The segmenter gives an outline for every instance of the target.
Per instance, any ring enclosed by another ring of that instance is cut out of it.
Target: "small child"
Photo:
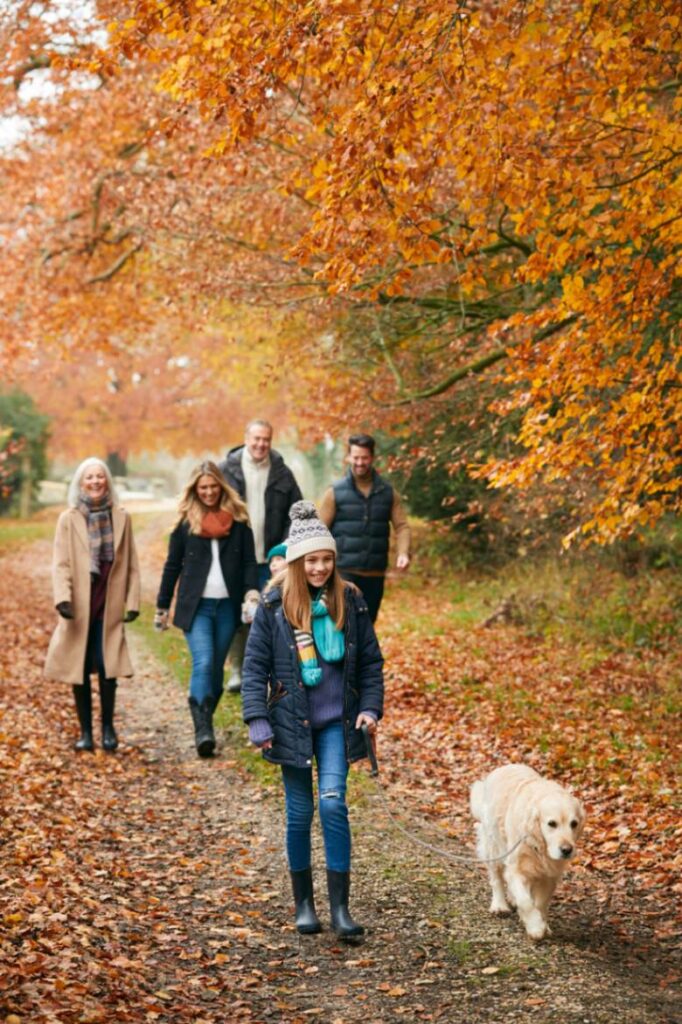
[[[278,573],[286,567],[286,560],[287,544],[283,542],[272,547],[267,554],[266,559],[270,572],[271,578],[275,577]]]
[[[263,588],[263,592],[269,588],[271,581],[281,570],[286,568],[286,553],[287,547],[286,543],[281,543],[272,547],[265,558],[270,571],[270,579],[267,580]],[[250,625],[253,620],[259,602],[253,595],[249,601],[244,603],[242,607],[242,623]]]

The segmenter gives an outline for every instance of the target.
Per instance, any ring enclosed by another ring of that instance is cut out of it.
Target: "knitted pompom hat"
[[[319,518],[314,504],[310,501],[303,500],[293,503],[289,511],[291,526],[287,541],[286,559],[288,564],[309,553],[322,550],[336,552],[336,543],[329,530]]]
[[[286,542],[282,542],[273,546],[267,553],[265,561],[268,563],[275,557],[279,556],[284,558],[286,556],[287,546]]]

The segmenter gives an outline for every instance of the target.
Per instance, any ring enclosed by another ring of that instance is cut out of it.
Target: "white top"
[[[211,541],[211,548],[212,560],[211,565],[202,595],[203,598],[222,599],[229,597],[228,590],[223,575],[219,557],[219,542],[214,537]]]
[[[254,542],[256,561],[260,564],[265,563],[266,553],[264,545],[265,505],[265,493],[271,464],[269,456],[260,462],[255,462],[245,446],[242,453],[242,469],[244,474],[246,494],[245,495]]]

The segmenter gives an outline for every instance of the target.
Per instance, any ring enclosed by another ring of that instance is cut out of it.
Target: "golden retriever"
[[[537,941],[550,934],[547,919],[548,905],[559,881],[574,852],[583,827],[584,811],[581,802],[557,783],[544,779],[530,767],[522,764],[510,764],[493,770],[485,779],[474,782],[470,792],[470,803],[478,838],[477,850],[480,861],[486,862],[492,892],[491,913],[505,916],[515,907],[529,937]]]

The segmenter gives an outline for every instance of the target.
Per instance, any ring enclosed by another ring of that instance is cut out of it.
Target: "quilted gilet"
[[[378,473],[373,472],[372,489],[367,497],[356,486],[351,470],[345,476],[333,484],[335,504],[335,516],[331,528],[337,547],[337,564],[340,569],[385,572],[388,563],[390,520],[393,502],[393,488]]]

